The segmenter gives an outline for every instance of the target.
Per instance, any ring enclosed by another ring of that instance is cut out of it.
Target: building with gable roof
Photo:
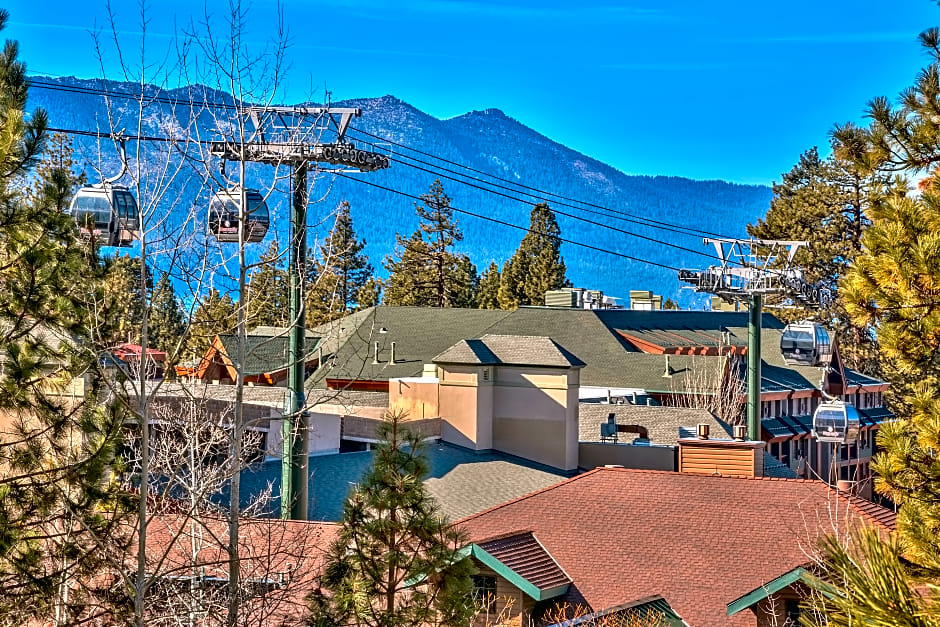
[[[747,335],[747,312],[597,309],[593,310],[550,307],[525,307],[512,311],[497,311],[378,306],[316,328],[315,335],[324,338],[318,348],[323,358],[307,382],[309,388],[378,390],[389,391],[389,381],[439,376],[433,361],[463,341],[489,336],[546,337],[584,362],[578,374],[581,395],[604,398],[627,388],[665,405],[694,406],[700,397],[744,388]],[[771,455],[797,476],[857,482],[859,491],[871,494],[870,461],[875,449],[875,435],[881,422],[893,418],[882,404],[887,383],[843,367],[837,351],[833,358],[846,383],[840,398],[858,409],[862,419],[859,441],[836,450],[811,439],[812,414],[822,399],[822,369],[785,364],[779,347],[784,324],[766,312],[762,319],[762,375],[761,388],[762,436]],[[675,439],[653,443],[675,447]],[[724,416],[726,424],[736,419]]]
[[[844,534],[848,528],[865,523],[888,532],[895,527],[894,513],[864,500],[836,491],[817,481],[734,477],[611,468],[599,468],[459,521],[474,545],[486,553],[473,553],[488,580],[479,582],[498,591],[497,602],[510,601],[515,624],[539,621],[557,605],[579,606],[583,613],[604,615],[659,599],[689,626],[704,627],[780,624],[797,614],[802,572],[812,563],[816,538],[828,532]]]

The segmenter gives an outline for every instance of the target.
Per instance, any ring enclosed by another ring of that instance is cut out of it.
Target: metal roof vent
[[[665,368],[664,372],[662,376],[665,378],[671,378],[675,372],[670,363],[669,354],[665,354]]]
[[[372,363],[375,364],[379,364],[379,344],[378,342],[374,342],[373,359]]]
[[[699,439],[709,439],[709,434],[710,428],[709,424],[705,423],[699,423],[697,426],[697,434]]]
[[[390,365],[395,365],[396,361],[396,344],[394,341],[390,343],[390,355],[388,363]]]
[[[733,425],[733,439],[736,441],[745,441],[747,438],[747,425]]]

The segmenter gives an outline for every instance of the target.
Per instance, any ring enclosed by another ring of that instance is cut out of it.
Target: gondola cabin
[[[840,401],[827,401],[820,404],[814,413],[813,420],[813,436],[820,442],[826,442],[844,444],[853,442],[858,438],[860,421],[858,411],[852,406]]]
[[[786,325],[781,337],[780,348],[785,362],[789,365],[799,365],[822,366],[828,364],[832,354],[831,342],[828,332],[822,324],[815,322],[801,322]]]
[[[239,242],[239,210],[242,199],[242,190],[238,187],[223,191],[214,195],[209,204],[208,223],[209,233],[215,237],[219,242]],[[244,195],[247,206],[247,219],[243,228],[243,235],[245,243],[257,243],[263,240],[269,228],[269,211],[262,195],[258,190],[246,189]]]
[[[105,246],[128,247],[139,237],[139,223],[138,208],[135,198],[127,187],[107,183],[82,187],[72,199],[68,212],[77,223],[80,233],[87,238],[93,238]]]

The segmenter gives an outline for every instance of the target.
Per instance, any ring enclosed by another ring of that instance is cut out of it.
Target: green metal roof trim
[[[574,627],[580,625],[595,625],[598,620],[605,617],[621,617],[644,620],[654,618],[659,619],[654,624],[664,627],[687,627],[688,625],[675,611],[662,596],[654,596],[619,605],[573,619],[551,625],[547,627]]]
[[[761,586],[739,598],[733,601],[727,605],[727,615],[731,616],[739,612],[752,606],[756,603],[800,581],[807,582],[810,574],[804,567],[800,566],[779,576],[775,579]]]
[[[536,601],[543,601],[566,593],[570,585],[568,583],[545,590],[541,590],[476,544],[471,544],[471,555],[477,560],[501,576]]]
[[[670,627],[674,626],[678,627],[687,625],[682,619],[671,607],[664,598],[660,598],[635,607],[629,613],[633,616],[644,618],[654,616],[661,617],[661,624]]]

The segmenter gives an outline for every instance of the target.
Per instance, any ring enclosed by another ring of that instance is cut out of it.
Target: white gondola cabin
[[[127,187],[106,183],[82,187],[74,196],[67,212],[76,222],[82,235],[100,242],[103,246],[129,247],[139,236],[139,224],[138,207],[134,197]]]
[[[841,401],[827,401],[820,404],[814,413],[813,420],[813,436],[820,442],[827,442],[845,444],[853,442],[858,438],[860,421],[859,414],[856,408]]]
[[[208,222],[209,233],[221,242],[239,242],[239,210],[242,200],[242,188],[235,187],[215,194],[209,203]],[[244,189],[244,196],[247,206],[247,219],[243,227],[244,239],[245,243],[257,243],[263,240],[268,230],[270,221],[268,208],[261,193],[257,190],[251,189]]]
[[[817,322],[799,322],[786,325],[781,337],[780,348],[785,362],[789,365],[799,365],[822,366],[828,364],[832,354],[832,348],[829,334],[823,325]]]

